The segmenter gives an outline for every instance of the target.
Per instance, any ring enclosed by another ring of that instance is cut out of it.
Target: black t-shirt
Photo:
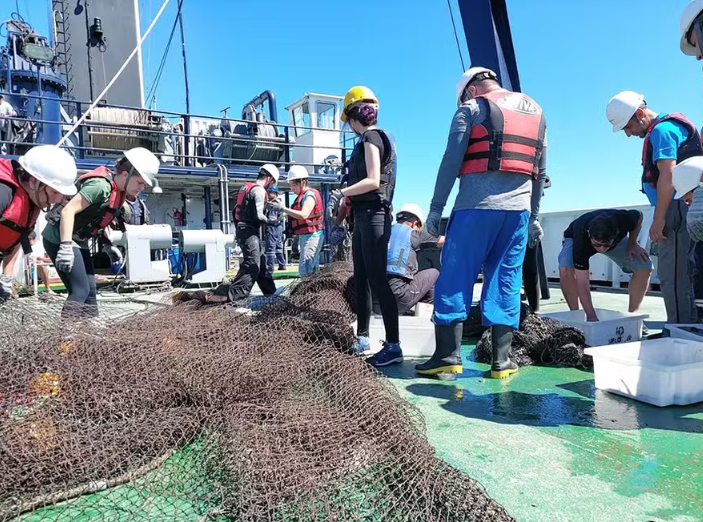
[[[374,129],[364,133],[355,148],[350,159],[349,166],[349,186],[357,183],[361,180],[367,178],[367,167],[365,159],[365,154],[364,143],[369,143],[375,145],[379,150],[379,155],[381,162],[381,169],[383,169],[383,164],[389,160],[388,156],[391,151],[387,149],[385,141],[380,131]],[[378,191],[374,191],[356,196],[349,196],[353,205],[366,204],[380,202]]]
[[[589,270],[589,259],[597,253],[591,243],[588,231],[591,222],[597,217],[606,215],[611,217],[617,225],[618,231],[610,250],[614,249],[631,231],[635,230],[639,223],[642,216],[641,212],[637,210],[602,209],[589,212],[581,216],[572,222],[567,228],[564,233],[564,238],[571,238],[573,241],[573,258],[574,268],[578,270]]]
[[[0,214],[1,216],[10,204],[13,198],[14,192],[12,187],[4,183],[0,182]]]

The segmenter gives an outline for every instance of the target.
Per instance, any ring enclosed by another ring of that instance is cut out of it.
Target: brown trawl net
[[[68,520],[288,521],[513,521],[476,481],[437,458],[426,438],[422,414],[399,396],[392,384],[359,358],[348,354],[352,341],[353,299],[349,265],[334,265],[266,303],[260,313],[243,312],[223,306],[205,306],[197,299],[154,307],[137,314],[126,304],[101,305],[101,319],[58,321],[63,301],[19,300],[0,307],[0,520]]]

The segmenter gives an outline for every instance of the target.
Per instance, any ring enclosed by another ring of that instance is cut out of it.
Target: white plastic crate
[[[703,401],[703,343],[678,338],[662,338],[660,339],[619,344],[615,346],[602,346],[585,349],[585,353],[593,357],[595,382],[597,388],[658,406],[679,405],[687,405]]]
[[[399,316],[399,336],[400,344],[404,357],[423,357],[430,356],[434,353],[436,344],[435,342],[434,325],[429,318],[412,316]],[[369,336],[371,345],[369,353],[376,353],[382,348],[381,341],[385,340],[385,330],[381,316],[372,315],[369,327]],[[356,321],[351,325],[356,332]]]
[[[670,336],[674,338],[679,338],[702,342],[703,342],[703,324],[699,323],[697,324],[676,324],[666,325],[663,327],[670,332]]]
[[[584,333],[586,344],[590,346],[600,346],[641,340],[644,319],[648,317],[648,314],[630,313],[601,309],[595,309],[599,322],[587,322],[584,310],[578,310],[542,314],[541,317],[547,317],[578,328]]]

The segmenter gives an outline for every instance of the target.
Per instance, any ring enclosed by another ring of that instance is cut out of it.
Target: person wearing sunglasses
[[[562,249],[558,256],[560,275],[560,287],[570,310],[578,310],[580,301],[588,322],[597,322],[598,318],[591,300],[589,262],[590,258],[598,253],[604,254],[620,267],[622,271],[632,275],[628,286],[629,300],[628,312],[637,312],[648,289],[653,265],[646,251],[636,242],[642,227],[643,213],[637,210],[599,209],[582,215],[570,223],[563,235]]]

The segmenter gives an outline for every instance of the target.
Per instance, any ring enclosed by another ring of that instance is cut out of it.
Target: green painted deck
[[[703,404],[681,407],[659,408],[594,389],[593,373],[572,369],[527,367],[503,382],[484,377],[489,366],[473,362],[471,344],[463,348],[464,372],[454,381],[442,382],[432,378],[418,378],[413,369],[414,360],[383,370],[406,400],[418,407],[425,416],[428,437],[440,457],[480,481],[491,496],[499,502],[520,522],[703,522]],[[627,294],[594,292],[595,307],[626,310]],[[659,326],[665,317],[661,298],[653,296],[646,299],[641,311],[650,314],[650,328]],[[552,299],[544,304],[542,312],[565,310],[565,305],[558,290],[552,289]]]

